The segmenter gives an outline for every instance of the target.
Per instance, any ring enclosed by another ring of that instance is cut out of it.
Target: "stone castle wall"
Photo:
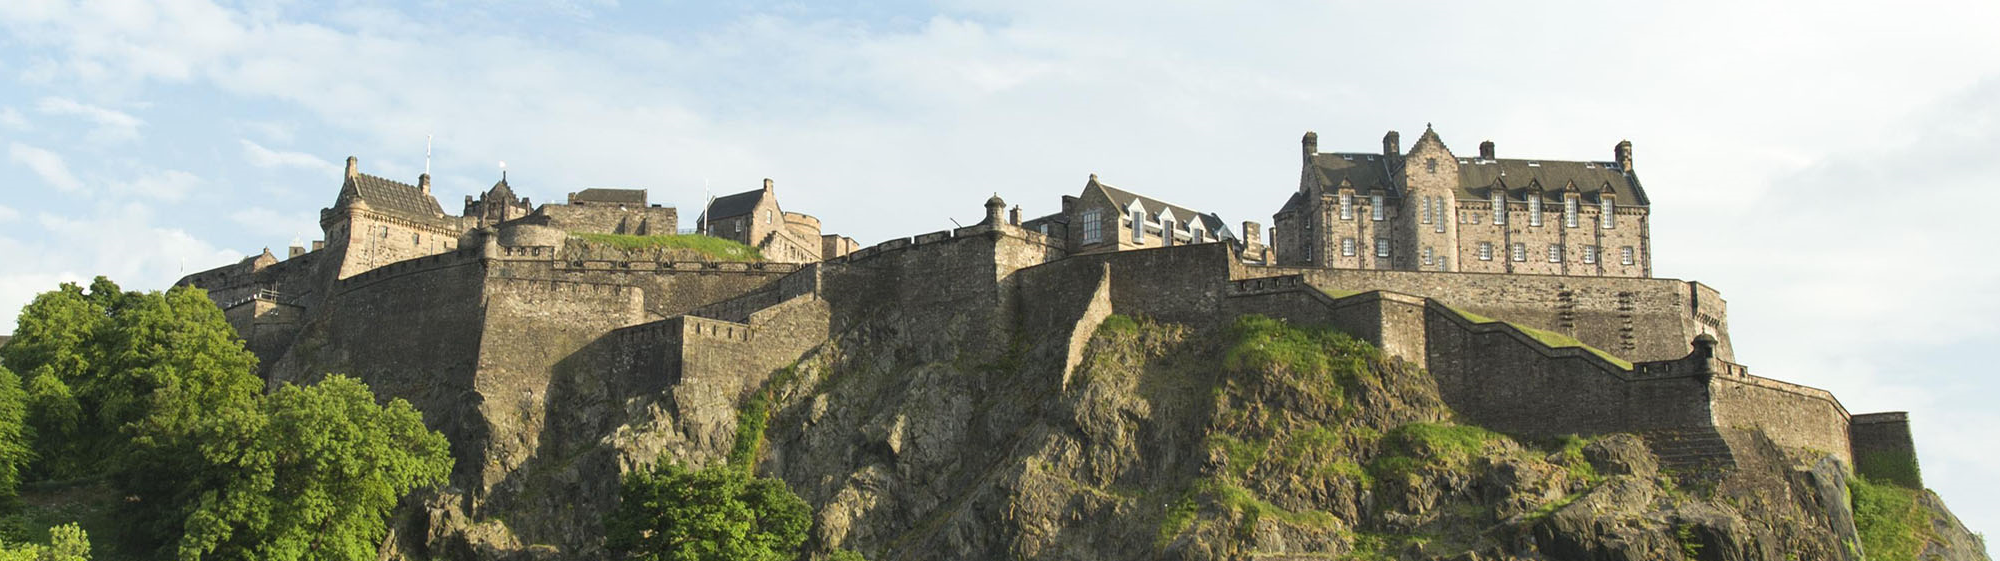
[[[1667,360],[1682,357],[1692,350],[1688,341],[1705,332],[1722,341],[1717,353],[1726,359],[1733,356],[1727,335],[1726,306],[1713,289],[1697,283],[1667,279],[1588,277],[1537,275],[1251,267],[1253,276],[1304,275],[1308,282],[1321,288],[1355,292],[1383,290],[1434,298],[1473,313],[1569,335],[1595,347],[1633,361]]]
[[[678,233],[678,217],[676,208],[657,206],[628,206],[605,203],[593,203],[585,205],[544,204],[535,212],[548,216],[556,226],[566,231],[634,235],[670,235]]]
[[[1917,462],[1907,414],[1903,411],[1853,415],[1850,427],[1850,440],[1857,472],[1868,477],[1894,482],[1913,488],[1923,488],[1920,467]]]
[[[1715,426],[1722,428],[1752,428],[1761,430],[1775,443],[1788,447],[1829,453],[1851,464],[1854,458],[1849,441],[1850,414],[1830,393],[1823,390],[1755,376],[1739,365],[1730,364],[1720,370],[1711,380],[1708,388],[1712,404]]]

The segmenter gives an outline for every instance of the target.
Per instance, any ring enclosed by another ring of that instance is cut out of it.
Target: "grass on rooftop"
[[[570,236],[589,242],[627,250],[660,248],[689,250],[713,259],[723,261],[761,261],[765,259],[756,248],[731,240],[699,234],[640,236],[633,235],[572,232]]]

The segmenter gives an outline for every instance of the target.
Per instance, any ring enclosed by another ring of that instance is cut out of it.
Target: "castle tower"
[[[1395,254],[1392,258],[1395,268],[1405,270],[1453,271],[1459,256],[1456,222],[1457,193],[1460,182],[1458,160],[1428,124],[1426,129],[1404,158],[1395,179],[1403,191],[1395,233]]]
[[[1006,203],[996,194],[985,202],[986,217],[982,224],[997,227],[1005,223],[1003,216],[1005,212]]]

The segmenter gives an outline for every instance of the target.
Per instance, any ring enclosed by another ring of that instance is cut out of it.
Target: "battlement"
[[[461,248],[457,250],[394,262],[342,279],[337,282],[337,291],[352,291],[387,280],[407,275],[439,269],[475,264],[479,263],[482,258],[477,249],[469,248]]]

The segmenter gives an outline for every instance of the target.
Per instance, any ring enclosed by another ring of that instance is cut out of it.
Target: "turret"
[[[986,218],[982,223],[991,226],[998,226],[1003,224],[1003,215],[1007,204],[996,194],[985,202]]]

